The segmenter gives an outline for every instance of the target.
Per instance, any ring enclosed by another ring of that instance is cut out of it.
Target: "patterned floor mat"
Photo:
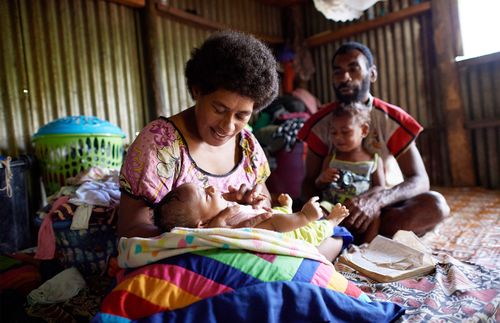
[[[500,233],[499,229],[500,205],[500,192],[476,188],[437,188],[445,196],[451,208],[451,215],[430,232],[421,238],[426,245],[432,248],[438,261],[435,272],[424,277],[413,278],[391,283],[377,283],[359,274],[347,266],[337,263],[335,267],[349,279],[353,281],[374,300],[383,300],[398,303],[407,309],[405,314],[399,321],[408,322],[500,322],[499,304],[500,300]]]

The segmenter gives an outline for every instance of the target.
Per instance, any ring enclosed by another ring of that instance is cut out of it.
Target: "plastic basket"
[[[33,138],[35,149],[35,155],[40,162],[43,180],[47,194],[51,194],[57,191],[65,182],[67,178],[75,176],[84,170],[94,166],[116,169],[120,169],[123,159],[123,140],[126,136],[120,128],[108,122],[92,116],[72,116],[58,119],[40,128]]]
[[[57,252],[57,256],[63,266],[67,268],[72,267],[76,267],[83,275],[102,274],[107,268],[107,264],[110,257],[116,255],[117,251],[116,247],[117,243],[115,233],[115,228],[109,225],[101,224],[95,224],[90,226],[85,230],[70,230],[69,227],[65,229],[55,229]]]

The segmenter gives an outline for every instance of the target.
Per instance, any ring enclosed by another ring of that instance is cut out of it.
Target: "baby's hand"
[[[331,222],[333,226],[337,226],[341,221],[349,215],[349,211],[345,206],[340,204],[341,203],[337,203],[332,209],[328,216],[327,215],[326,219]]]
[[[314,221],[320,219],[323,215],[323,214],[322,210],[318,201],[320,197],[314,196],[316,197],[312,197],[309,201],[305,203],[301,211],[302,214],[310,221]]]
[[[292,208],[292,203],[293,203],[292,199],[289,194],[283,193],[279,195],[277,199],[280,206]]]

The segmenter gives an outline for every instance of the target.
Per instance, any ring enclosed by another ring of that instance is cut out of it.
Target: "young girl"
[[[329,155],[323,161],[322,171],[315,181],[315,185],[322,190],[323,199],[332,203],[343,203],[345,200],[363,193],[373,186],[382,186],[384,182],[384,177],[382,161],[376,153],[372,154],[363,147],[363,139],[368,135],[370,128],[370,112],[368,108],[359,103],[353,103],[345,105],[341,105],[332,111],[332,120],[330,126],[330,133],[333,146]]]
[[[242,205],[227,201],[223,195],[212,186],[204,188],[199,185],[191,183],[185,183],[168,193],[162,201],[154,208],[154,223],[161,230],[165,232],[175,227],[183,227],[200,228],[207,227],[210,221],[227,208],[232,207],[237,208],[231,218],[226,219],[226,225],[236,227],[239,223],[269,210],[246,205]],[[323,221],[315,221],[324,216],[316,197],[311,198],[303,207],[301,211],[291,214],[292,200],[287,194],[281,194],[278,199],[281,206],[273,209],[273,216],[254,227],[287,233],[291,237],[307,241],[317,246],[326,238],[332,235],[334,227],[348,215],[349,211],[338,203]]]

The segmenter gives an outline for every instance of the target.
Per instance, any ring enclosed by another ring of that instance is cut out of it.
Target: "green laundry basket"
[[[48,195],[55,193],[65,182],[67,178],[72,177],[93,166],[115,169],[119,169],[122,165],[125,135],[119,127],[93,116],[71,116],[58,119],[49,123],[38,130],[33,137],[33,141],[35,148],[35,155],[39,161],[41,166],[43,182]]]

